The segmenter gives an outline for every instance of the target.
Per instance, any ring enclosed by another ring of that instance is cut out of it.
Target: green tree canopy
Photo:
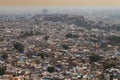
[[[78,38],[79,36],[80,35],[69,33],[68,33],[64,36],[67,38]]]
[[[0,70],[0,75],[4,75],[6,70],[6,67],[1,67]]]
[[[115,63],[112,62],[112,63],[107,62],[103,64],[104,69],[108,69],[114,67],[115,67]]]
[[[62,47],[66,50],[70,47],[66,44],[63,44]]]
[[[49,36],[45,36],[44,39],[47,40],[49,39]]]
[[[96,54],[92,54],[89,58],[90,59],[90,63],[99,61],[101,58],[100,56]]]
[[[41,53],[37,53],[37,56],[40,56],[43,60],[45,57],[45,55],[42,51]]]
[[[14,48],[20,52],[23,52],[24,50],[24,45],[18,42],[17,42],[13,44]]]
[[[109,44],[114,45],[120,45],[120,36],[112,35],[113,36],[108,36],[107,39],[109,40]]]
[[[40,56],[43,60],[46,56],[47,57],[51,56],[47,53],[43,51],[41,51],[37,53],[37,56]]]
[[[53,66],[49,66],[47,69],[47,70],[49,73],[53,73],[55,69]]]
[[[5,60],[8,58],[8,54],[6,53],[2,53],[1,57]]]

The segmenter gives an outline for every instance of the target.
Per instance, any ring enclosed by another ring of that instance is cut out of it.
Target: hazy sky
[[[120,0],[0,0],[0,6],[114,6],[115,7],[119,6],[120,8]]]

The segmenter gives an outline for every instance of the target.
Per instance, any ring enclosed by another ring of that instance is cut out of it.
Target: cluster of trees
[[[5,66],[1,66],[0,69],[0,76],[5,74],[6,70],[6,67]],[[1,56],[3,60],[6,60],[8,57],[8,53],[3,53],[5,52],[1,53]]]
[[[103,69],[108,69],[116,66],[117,65],[113,62],[109,63],[111,62],[105,62],[103,66],[105,68]]]
[[[44,36],[44,39],[47,40],[49,39],[49,36]]]
[[[19,38],[25,38],[29,36],[40,35],[43,33],[39,32],[35,32],[31,31],[29,32],[21,32],[21,36],[20,34]]]
[[[48,66],[47,70],[49,73],[53,73],[55,71],[55,67],[53,66]]]
[[[28,58],[32,58],[32,54],[33,53],[29,52],[27,53],[26,54],[26,55]]]
[[[69,47],[67,44],[64,44],[62,45],[63,49],[67,50]]]
[[[24,47],[24,45],[18,42],[15,42],[13,45],[15,49],[19,51],[19,52],[23,52],[24,50],[25,45]]]
[[[78,38],[79,36],[80,35],[69,33],[64,36],[67,38]]]
[[[97,54],[93,54],[89,57],[90,63],[99,61],[101,58],[102,57]]]
[[[36,56],[40,56],[42,58],[40,59],[44,59],[50,56],[49,55],[49,54],[43,51],[38,52],[34,52],[28,51],[30,52],[26,53],[26,56],[29,58],[31,58],[36,55]]]
[[[108,41],[109,39],[109,44],[114,45],[120,45],[120,36],[116,36],[115,35],[107,37]]]
[[[2,57],[3,60],[6,60],[8,58],[8,54],[6,53],[2,53],[1,57]]]
[[[43,52],[41,53],[37,53],[37,56],[40,56],[43,60],[45,58],[45,54]]]
[[[0,67],[0,76],[5,74],[6,68],[7,67]]]
[[[104,69],[108,69],[116,66],[116,63],[114,62],[106,61],[102,64]],[[90,63],[99,61],[99,59],[100,61],[102,57],[96,54],[92,54],[89,58],[90,59]]]
[[[37,52],[37,56],[39,56],[43,59],[45,59],[45,57],[49,57],[49,54],[43,51],[42,51],[38,53]]]
[[[25,38],[25,37],[29,36],[33,36],[33,34],[34,36],[33,31],[29,31],[31,32],[24,32],[26,33],[22,32],[20,33],[22,33],[19,37]]]

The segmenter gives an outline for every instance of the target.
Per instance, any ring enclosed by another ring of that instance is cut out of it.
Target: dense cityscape
[[[99,17],[103,18],[101,16],[96,14],[94,18],[90,16],[84,16],[87,14],[79,15],[65,13],[63,14],[53,13],[49,14],[49,11],[46,9],[42,9],[42,13],[34,14],[9,14],[11,15],[0,14],[0,80],[120,80],[120,25],[119,18],[117,19],[112,19],[108,21],[109,18],[102,21]]]

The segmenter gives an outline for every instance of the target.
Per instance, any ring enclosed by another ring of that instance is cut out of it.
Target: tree
[[[114,45],[120,45],[120,36],[111,35],[113,36],[108,36],[107,39],[109,40],[109,44]]]
[[[66,33],[66,38],[72,38],[74,36],[70,33],[68,33],[67,35]]]
[[[66,50],[69,48],[68,45],[64,44],[61,46]]]
[[[17,42],[13,44],[14,48],[20,52],[23,52],[24,50],[24,45],[18,42]]]
[[[112,67],[115,67],[115,63],[114,62],[108,63],[110,62],[107,62],[103,65],[104,69],[108,69]]]
[[[0,70],[0,75],[4,75],[6,70],[6,67],[1,67]]]
[[[32,58],[32,54],[30,53],[26,53],[26,55],[28,58]]]
[[[90,59],[90,63],[99,61],[101,58],[100,56],[96,54],[92,54],[89,58]]]
[[[7,53],[3,53],[1,57],[5,60],[8,58],[8,54]]]
[[[21,35],[18,37],[23,38],[24,38],[28,36],[33,36],[34,34],[33,35],[34,32],[33,31],[27,32],[22,32],[21,30]]]
[[[48,54],[42,51],[38,53],[37,52],[37,56],[40,56],[43,60],[44,58],[50,56]]]
[[[47,70],[49,73],[53,73],[55,69],[53,66],[49,66],[47,69]]]
[[[35,60],[36,64],[40,64],[41,63],[40,60]]]
[[[64,36],[67,38],[78,38],[79,36],[80,35],[69,33]]]
[[[44,39],[47,40],[49,39],[49,36],[45,36]]]
[[[45,57],[45,55],[42,51],[41,53],[37,53],[37,56],[40,56],[43,60]]]

